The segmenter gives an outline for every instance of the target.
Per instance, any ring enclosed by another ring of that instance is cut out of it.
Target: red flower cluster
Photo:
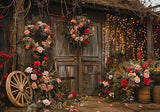
[[[2,78],[2,80],[6,80],[8,76],[8,74],[5,74]]]
[[[143,78],[144,84],[146,85],[150,85],[150,78]]]
[[[1,98],[4,98],[5,96],[5,94],[3,92],[1,95]]]
[[[142,58],[142,56],[141,52],[138,52],[137,54],[137,58],[140,59]]]
[[[142,66],[144,70],[145,69],[147,68],[147,64],[145,63],[144,62]]]
[[[59,94],[56,96],[60,99],[63,99],[63,97]]]
[[[75,91],[72,91],[72,94],[74,98],[77,98],[77,95]]]
[[[88,40],[86,39],[82,42],[86,45],[88,42]]]
[[[133,68],[128,68],[127,70],[128,74],[132,69]]]
[[[40,62],[38,61],[34,61],[34,67],[36,68],[40,67]]]
[[[6,54],[2,51],[1,53],[0,51],[0,56],[3,60],[7,61],[11,61],[9,60],[14,57],[13,56],[12,54]]]
[[[126,87],[128,82],[126,79],[122,79],[121,84],[122,87]]]
[[[90,33],[88,29],[85,29],[84,32],[85,34],[89,34]]]
[[[42,58],[46,61],[48,61],[48,58],[46,57]]]

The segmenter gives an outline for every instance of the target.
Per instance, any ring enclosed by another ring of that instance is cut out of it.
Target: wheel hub
[[[22,84],[20,84],[19,89],[20,92],[24,92],[24,89]]]

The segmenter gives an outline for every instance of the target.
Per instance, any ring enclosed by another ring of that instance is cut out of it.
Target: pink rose
[[[37,23],[38,25],[42,25],[42,21],[38,21]]]
[[[37,87],[37,85],[34,81],[31,86],[32,86],[32,89],[36,89]]]
[[[136,65],[135,68],[137,70],[141,70],[141,66],[140,65]]]
[[[149,74],[148,73],[144,73],[144,77],[147,78],[149,78]]]
[[[73,94],[69,94],[68,97],[69,98],[73,98]]]
[[[41,90],[46,90],[46,85],[44,84],[41,85]]]
[[[130,73],[129,72],[128,77],[135,76],[136,76],[136,73]]]
[[[109,85],[109,83],[107,82],[103,82],[104,86],[105,87]]]
[[[30,33],[30,31],[26,29],[24,32],[24,35],[28,36]]]
[[[76,20],[73,18],[71,21],[71,23],[76,23]]]
[[[71,35],[72,38],[76,38],[76,35],[74,34]]]
[[[37,75],[35,74],[31,74],[31,79],[33,80],[37,80]]]
[[[53,85],[49,85],[47,86],[48,90],[49,91],[53,89]]]
[[[48,71],[44,71],[42,74],[48,76],[49,74],[49,72]]]
[[[56,78],[57,83],[60,84],[61,82],[62,81],[58,78]]]
[[[145,69],[144,72],[145,73],[149,74],[149,72],[150,74],[149,69]]]
[[[79,22],[79,26],[81,29],[84,25],[85,24],[81,22],[80,24]]]

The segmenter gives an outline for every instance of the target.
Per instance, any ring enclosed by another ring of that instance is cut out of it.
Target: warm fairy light
[[[130,60],[136,60],[136,56],[135,56],[138,51],[144,52],[143,53],[144,58],[148,57],[147,56],[147,50],[146,46],[147,44],[147,40],[146,25],[145,24],[141,24],[138,22],[140,21],[133,18],[128,18],[116,19],[116,17],[111,15],[107,14],[107,22],[106,20],[104,27],[103,25],[103,30],[105,37],[106,42],[107,40],[107,45],[105,45],[105,49],[109,50],[107,51],[110,57],[111,56],[113,59],[117,54],[115,53],[120,53],[125,54],[125,59]],[[114,59],[112,60],[116,60],[118,59]]]

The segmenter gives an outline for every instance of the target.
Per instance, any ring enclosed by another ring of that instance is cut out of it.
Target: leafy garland
[[[87,45],[90,39],[93,35],[91,32],[91,28],[90,21],[86,16],[75,16],[75,18],[72,18],[67,27],[67,31],[66,38],[68,38],[69,42],[73,45],[78,47],[82,47],[83,45]]]

